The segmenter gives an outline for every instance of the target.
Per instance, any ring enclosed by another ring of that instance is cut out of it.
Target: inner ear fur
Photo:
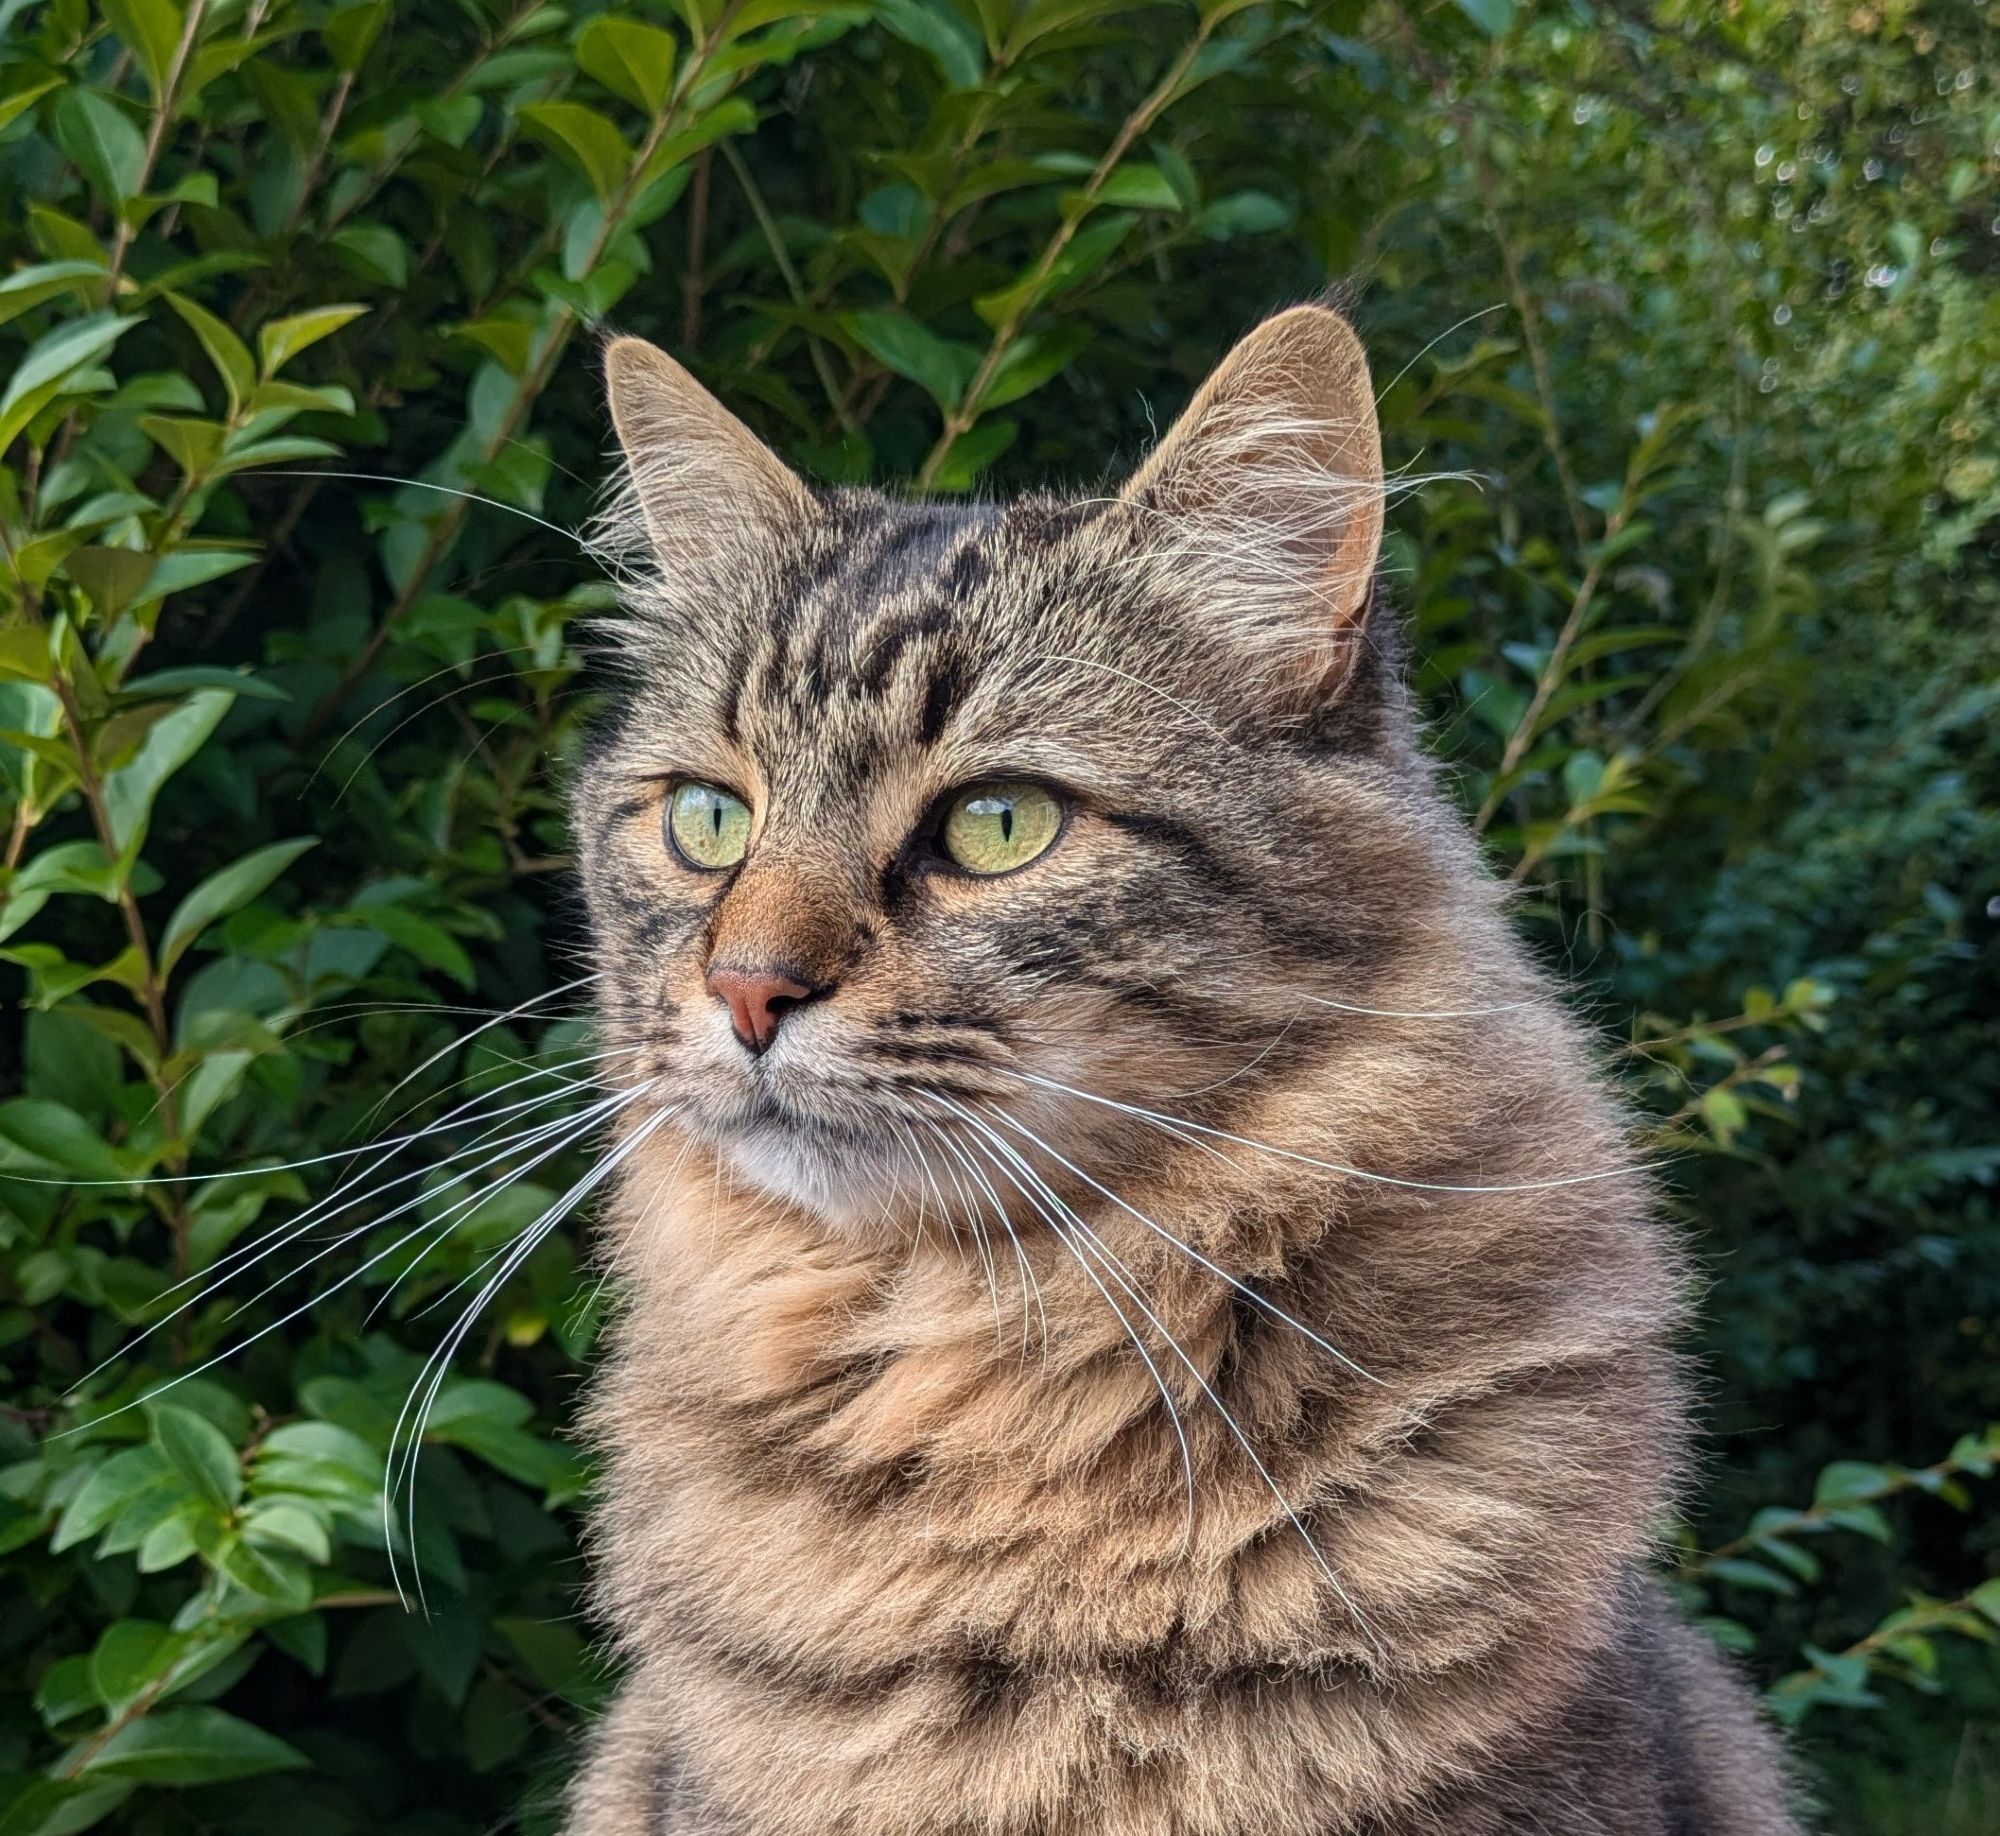
[[[603,356],[611,417],[627,464],[629,491],[657,557],[670,574],[689,563],[712,566],[759,544],[775,526],[809,513],[812,501],[805,487],[781,460],[673,358],[643,339],[628,336],[611,339]]]
[[[1364,347],[1346,319],[1325,306],[1299,306],[1269,318],[1237,343],[1119,495],[1147,524],[1141,538],[1198,579],[1204,602],[1244,640],[1295,681],[1301,668],[1318,690],[1344,677],[1370,601],[1383,530],[1384,476],[1374,396]]]

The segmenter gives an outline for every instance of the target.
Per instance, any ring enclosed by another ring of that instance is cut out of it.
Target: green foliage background
[[[608,595],[572,537],[607,466],[592,330],[606,320],[663,341],[810,473],[962,491],[1095,476],[1132,457],[1238,332],[1265,310],[1346,280],[1375,357],[1391,459],[1408,471],[1390,549],[1436,744],[1548,960],[1573,980],[1674,1169],[1671,1191],[1706,1265],[1709,1465],[1678,1529],[1679,1586],[1797,1724],[1833,1829],[1968,1836],[2000,1825],[2000,1513],[1985,1482],[2000,1448],[2000,1055],[1993,1050],[2000,859],[2000,8],[1970,0],[1107,4],[1105,0],[687,0],[664,6],[367,0],[0,0],[0,796],[0,960],[9,998],[0,1139],[0,1832],[552,1828],[567,1742],[607,1685],[576,1617],[578,1464],[562,1440],[599,1305],[571,1230],[506,1253],[587,1167],[588,1041],[574,1013],[559,781],[591,692],[576,633]],[[415,1382],[437,1387],[418,1462],[397,1435]]]

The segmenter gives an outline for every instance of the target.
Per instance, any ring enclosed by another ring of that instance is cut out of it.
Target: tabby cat
[[[1671,1350],[1683,1285],[1619,1115],[1420,747],[1377,574],[1385,488],[1367,360],[1343,318],[1311,305],[1275,316],[1237,346],[1135,476],[1114,494],[967,505],[807,488],[668,356],[629,337],[608,346],[609,400],[629,475],[611,530],[627,589],[618,704],[579,771],[574,810],[611,1059],[630,1090],[605,1250],[625,1300],[588,1422],[607,1459],[593,1528],[597,1595],[626,1674],[573,1787],[572,1836],[1584,1836],[1774,1836],[1794,1831],[1786,1770],[1747,1693],[1646,1578],[1650,1534],[1684,1465],[1688,1402]]]

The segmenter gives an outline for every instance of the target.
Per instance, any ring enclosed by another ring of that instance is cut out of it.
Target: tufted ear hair
[[[649,540],[653,558],[670,580],[689,572],[710,571],[759,552],[776,529],[811,513],[813,500],[797,477],[679,363],[645,340],[627,336],[610,341],[604,359],[609,407],[628,470],[625,501],[612,522],[636,522]]]
[[[1323,306],[1300,306],[1274,315],[1243,338],[1205,382],[1188,407],[1119,494],[1122,502],[1147,520],[1140,537],[1275,679],[1317,701],[1336,693],[1352,668],[1372,590],[1383,530],[1384,482],[1378,421],[1365,352],[1345,318]]]

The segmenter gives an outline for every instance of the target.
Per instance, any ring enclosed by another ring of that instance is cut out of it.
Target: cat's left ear
[[[642,338],[620,337],[610,341],[604,356],[607,394],[613,422],[626,459],[630,488],[659,562],[671,574],[693,568],[716,570],[754,557],[779,530],[812,512],[810,496],[795,474],[681,365]]]
[[[1246,335],[1223,361],[1119,496],[1145,523],[1139,539],[1194,590],[1230,634],[1309,700],[1336,692],[1351,667],[1372,593],[1383,528],[1384,478],[1375,402],[1364,348],[1344,317],[1325,307],[1301,306],[1279,313]]]

